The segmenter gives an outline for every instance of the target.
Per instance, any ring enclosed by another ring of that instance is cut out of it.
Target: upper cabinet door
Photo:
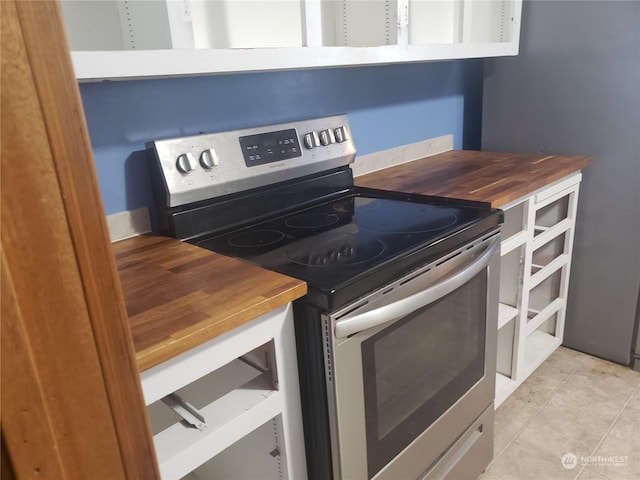
[[[89,80],[272,70],[390,63],[517,55],[522,4],[521,0],[96,0],[61,0],[76,76],[81,80]]]

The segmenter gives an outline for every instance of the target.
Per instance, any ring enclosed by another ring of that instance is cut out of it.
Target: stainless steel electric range
[[[308,471],[310,479],[476,478],[492,459],[494,378],[496,355],[497,291],[501,212],[473,202],[354,187],[350,164],[355,158],[355,148],[346,114],[289,123],[149,142],[160,231],[168,235],[308,282],[308,294],[293,304]]]

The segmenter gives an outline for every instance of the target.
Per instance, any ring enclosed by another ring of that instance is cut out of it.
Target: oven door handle
[[[361,331],[372,328],[403,317],[420,308],[436,301],[462,286],[487,267],[500,245],[498,236],[483,253],[472,263],[457,271],[443,280],[421,291],[403,299],[382,307],[350,317],[344,317],[336,321],[335,328],[335,338],[344,338]]]

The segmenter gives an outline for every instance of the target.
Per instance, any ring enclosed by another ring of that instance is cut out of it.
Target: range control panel
[[[295,128],[278,131],[240,137],[240,143],[246,166],[250,167],[298,157],[302,155]]]
[[[174,207],[301,177],[351,163],[355,157],[355,148],[351,139],[349,123],[346,114],[301,121],[232,131],[152,141],[147,144],[147,150],[152,158],[154,168],[158,169],[166,194],[166,206]]]

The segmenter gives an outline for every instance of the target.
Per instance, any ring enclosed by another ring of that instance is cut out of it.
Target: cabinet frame
[[[496,373],[496,408],[503,403],[516,388],[543,363],[546,358],[561,345],[563,339],[569,281],[577,208],[579,185],[582,177],[581,173],[576,173],[522,198],[518,199],[503,207],[506,219],[516,208],[522,211],[522,229],[502,240],[501,256],[509,255],[517,249],[521,249],[519,265],[520,277],[516,306],[500,305],[503,316],[499,323],[499,330],[514,321],[513,343],[498,351],[499,365],[504,366],[510,359],[511,377]],[[549,300],[539,311],[533,312],[531,308],[533,290],[554,275],[559,275],[557,295]],[[546,207],[553,205],[566,199],[566,215],[551,226],[536,226],[536,214]],[[536,251],[556,239],[564,240],[562,251],[547,263],[534,270],[533,256]],[[552,333],[541,330],[552,319],[556,320]]]
[[[519,50],[519,37],[522,7],[522,0],[505,0],[513,4],[511,18],[506,20],[509,30],[508,42],[473,42],[470,25],[475,0],[460,0],[464,12],[460,20],[464,23],[458,35],[459,41],[452,43],[430,44],[411,44],[409,40],[409,0],[397,0],[397,44],[365,47],[333,46],[323,46],[321,4],[320,0],[303,0],[301,8],[301,21],[302,46],[262,48],[235,48],[201,49],[190,48],[189,43],[193,41],[193,32],[188,32],[188,23],[168,1],[167,6],[173,49],[147,50],[71,51],[77,78],[82,81],[205,74],[210,73],[233,73],[295,69],[445,60],[517,55]]]
[[[288,304],[207,342],[142,373],[141,380],[145,403],[148,406],[169,394],[227,365],[255,349],[269,343],[274,351],[271,373],[276,383],[273,387],[257,393],[262,399],[248,399],[249,407],[238,412],[232,407],[228,413],[236,415],[208,427],[201,432],[177,424],[158,433],[154,437],[161,478],[181,478],[194,470],[234,443],[269,421],[276,421],[281,428],[277,428],[279,450],[284,478],[306,478],[306,468],[299,393],[292,306]],[[235,403],[245,401],[247,396],[238,390],[234,390],[206,407],[231,406]],[[172,439],[170,430],[176,433]]]

